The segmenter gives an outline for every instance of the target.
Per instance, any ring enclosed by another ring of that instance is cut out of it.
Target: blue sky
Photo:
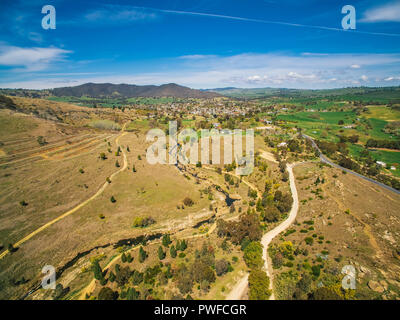
[[[87,82],[103,83],[160,84],[173,82],[195,88],[242,87],[330,88],[356,86],[387,86],[400,84],[400,0],[345,0],[232,0],[228,1],[212,0],[200,0],[84,1],[61,0],[55,1],[37,1],[0,0],[0,87],[25,88],[48,88],[77,85]],[[356,31],[343,31],[341,25],[342,7],[349,4],[356,8],[357,26]],[[44,30],[41,26],[42,17],[41,8],[49,3],[56,8],[56,30]]]

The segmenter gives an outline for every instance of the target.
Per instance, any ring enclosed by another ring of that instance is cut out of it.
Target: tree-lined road
[[[293,167],[298,164],[288,164],[287,168],[289,175],[290,187],[293,199],[293,204],[289,214],[288,218],[276,227],[265,234],[264,235],[261,240],[261,244],[264,246],[263,252],[264,268],[266,272],[270,279],[270,288],[272,291],[272,266],[270,263],[270,259],[268,259],[268,246],[273,239],[278,235],[289,227],[293,223],[296,218],[299,206],[297,188],[296,190],[295,180],[293,172]],[[248,278],[249,274],[247,272],[237,283],[226,297],[226,300],[239,300],[243,297],[248,286]],[[269,300],[274,300],[275,298],[273,290]]]
[[[364,176],[349,169],[343,167],[333,162],[322,153],[318,146],[315,142],[313,138],[307,135],[302,133],[302,136],[311,141],[312,144],[315,149],[319,151],[319,154],[321,162],[331,165],[331,166],[344,171],[370,182],[381,187],[393,192],[400,195],[400,191],[393,188],[389,186],[375,180],[371,178]]]

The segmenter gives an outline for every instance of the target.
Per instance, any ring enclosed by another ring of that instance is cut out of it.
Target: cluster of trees
[[[248,190],[248,195],[250,198],[257,199],[258,195],[257,191],[250,188]]]
[[[303,150],[302,146],[301,145],[298,140],[294,139],[292,139],[287,142],[287,146],[291,152],[301,153]]]
[[[265,272],[259,269],[252,269],[249,276],[248,280],[249,290],[249,299],[252,300],[268,300],[271,294],[271,290],[269,288],[270,283],[270,279],[269,278]]]
[[[250,269],[250,273],[248,281],[249,287],[249,296],[250,300],[268,300],[271,294],[271,290],[269,289],[270,281],[265,271],[262,270],[264,263],[262,256],[263,251],[263,247],[260,242],[256,241],[251,241],[246,237],[242,242],[241,248],[244,252],[244,259],[246,264]]]
[[[121,261],[124,263],[126,262],[131,263],[133,260],[133,258],[129,252],[128,254],[122,253],[121,257]]]
[[[106,280],[104,277],[105,273],[103,272],[101,268],[98,260],[94,260],[92,264],[92,269],[94,276],[95,279],[100,281],[101,285],[105,285],[107,281]]]
[[[347,157],[343,156],[342,155],[339,159],[339,165],[345,168],[358,172],[360,172],[361,167],[360,166],[358,163]]]
[[[114,282],[115,281],[119,287],[121,287],[128,283],[133,273],[130,269],[129,266],[121,267],[120,266],[118,263],[115,267],[115,278],[111,272],[109,278],[110,282]]]
[[[221,260],[217,260],[215,264],[215,269],[217,276],[221,276],[229,272],[233,271],[233,267],[231,265],[228,261],[224,259],[219,259]]]
[[[186,294],[192,291],[193,286],[196,282],[204,292],[208,291],[211,283],[215,282],[216,276],[214,269],[216,266],[215,255],[215,251],[213,246],[204,242],[201,250],[195,250],[195,259],[190,265],[181,264],[174,273],[174,279],[176,282],[178,288],[182,294]],[[218,263],[218,270],[222,276],[224,269],[221,263]]]
[[[269,289],[269,279],[265,272],[261,270],[263,263],[262,254],[263,248],[259,241],[260,241],[262,234],[258,215],[254,212],[248,212],[245,214],[241,215],[238,222],[232,221],[225,221],[221,219],[217,221],[218,236],[228,238],[233,244],[240,244],[244,254],[244,259],[246,264],[251,270],[249,279],[250,299],[254,299],[259,300],[268,299],[271,293]],[[221,260],[216,263],[215,268],[218,275],[228,272],[231,267],[225,260]]]
[[[400,134],[400,121],[392,121],[387,124],[386,124],[384,128],[384,132],[386,132],[386,133],[399,136]],[[400,109],[398,106],[397,109]]]
[[[327,141],[317,140],[316,142],[320,150],[325,154],[329,156],[331,156],[335,154],[339,149],[336,143]]]
[[[376,176],[377,180],[383,183],[392,187],[397,190],[400,190],[400,181],[395,178],[391,177],[387,175],[381,174],[380,174]]]
[[[183,202],[185,206],[189,206],[189,207],[195,204],[194,203],[194,202],[191,198],[187,197],[183,200]]]
[[[197,121],[195,124],[196,129],[212,129],[213,127],[212,123],[205,120],[200,120],[202,121]]]
[[[292,261],[294,260],[294,255],[298,255],[300,252],[299,250],[295,250],[293,245],[291,241],[286,241],[277,246],[271,247],[269,250],[269,254],[271,258],[272,264],[274,269],[278,269],[282,267],[284,265],[291,267],[293,265]],[[287,259],[288,260],[286,264],[285,263],[285,259]]]
[[[282,174],[282,181],[287,182],[289,178],[289,175],[287,171],[286,165],[286,161],[279,161],[279,167],[280,171]]]
[[[261,211],[261,217],[264,221],[271,222],[275,222],[279,220],[281,216],[281,214],[289,212],[292,206],[293,201],[292,196],[288,193],[283,193],[278,189],[273,196],[267,191],[265,191],[262,198],[261,203],[262,208],[259,208],[259,211]]]
[[[357,143],[359,140],[359,136],[357,135],[346,136],[340,135],[339,138],[341,143],[345,143],[348,142],[353,143]]]
[[[245,213],[240,216],[239,221],[226,221],[221,219],[217,220],[218,236],[223,237],[230,239],[232,243],[237,244],[241,244],[245,237],[251,241],[260,241],[262,234],[262,232],[259,220],[258,215],[254,213]]]
[[[225,174],[224,177],[225,182],[226,182],[230,185],[235,185],[235,178],[228,174]],[[236,186],[238,187],[238,182],[236,182]]]
[[[232,163],[228,164],[227,163],[224,167],[227,172],[230,172],[234,170],[235,168],[236,170],[237,165],[235,161],[235,159]]]
[[[133,227],[138,227],[143,228],[155,223],[155,221],[152,217],[148,216],[150,217],[138,217],[134,219],[133,223]]]
[[[262,256],[263,248],[260,242],[254,241],[250,241],[252,242],[244,243],[242,246],[244,253],[244,259],[247,266],[251,269],[258,269],[262,267],[263,265],[263,261]]]
[[[369,148],[382,148],[391,149],[400,150],[400,141],[388,140],[381,140],[369,139],[366,144],[366,147]]]
[[[186,240],[182,239],[183,240],[177,240],[175,245],[170,245],[172,242],[169,234],[167,234],[163,236],[162,241],[162,245],[166,248],[170,247],[169,248],[170,255],[172,258],[176,258],[179,250],[182,254],[186,249],[188,244]],[[164,252],[161,246],[160,246],[158,250],[158,256],[160,260],[163,260],[166,256],[166,251]]]
[[[113,291],[111,288],[107,287],[103,287],[100,291],[98,296],[98,300],[115,300],[117,299],[119,295],[118,292]]]
[[[123,267],[117,264],[115,267],[114,272],[110,271],[108,279],[111,283],[116,283],[119,288],[126,288],[129,283],[134,286],[138,286],[142,283],[153,286],[157,278],[162,285],[167,284],[168,279],[172,278],[172,270],[170,264],[164,264],[160,262],[151,267],[149,265],[143,272],[133,269],[132,271],[129,266]],[[129,300],[136,300],[140,298],[147,299],[152,299],[151,290],[148,289],[148,286],[142,286],[143,290],[141,292],[134,288],[128,286],[127,290],[122,290],[120,294],[111,290],[110,288],[104,287],[101,290],[98,296],[98,300],[114,300],[118,298]]]

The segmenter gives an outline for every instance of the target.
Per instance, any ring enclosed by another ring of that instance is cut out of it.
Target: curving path
[[[72,209],[68,211],[56,218],[35,230],[14,244],[14,247],[18,247],[36,235],[49,227],[55,223],[77,211],[90,202],[95,199],[102,194],[109,184],[108,182],[105,182],[99,190],[92,196]],[[124,162],[123,166],[117,171],[113,173],[110,177],[111,180],[118,174],[126,169],[128,165],[127,157],[125,152],[122,147],[121,149],[123,156]],[[127,133],[123,132],[116,138],[116,145],[119,146],[119,139]],[[4,258],[10,251],[6,250],[0,254],[0,259]],[[127,123],[126,122],[121,130],[124,131]]]
[[[270,288],[272,291],[272,286],[273,282],[272,277],[272,266],[267,252],[269,243],[278,235],[289,227],[293,223],[296,218],[299,206],[298,195],[295,183],[295,180],[293,172],[293,167],[298,164],[287,164],[287,170],[289,174],[290,187],[293,199],[293,204],[289,214],[288,218],[276,227],[268,232],[262,237],[261,242],[264,248],[263,253],[264,267],[266,272],[270,279]],[[247,273],[242,279],[241,278],[235,286],[227,296],[226,299],[229,300],[240,300],[243,296],[247,288],[247,282],[249,274]],[[273,300],[275,299],[274,295],[273,290],[269,300]]]
[[[290,187],[292,195],[293,201],[292,207],[289,214],[288,218],[275,228],[264,235],[261,240],[261,244],[263,245],[264,249],[263,251],[264,267],[270,279],[270,288],[272,291],[273,278],[272,265],[267,251],[269,243],[278,235],[285,230],[295,221],[299,207],[298,195],[295,183],[295,180],[293,172],[293,167],[297,164],[287,164],[287,170],[289,174]],[[275,300],[273,290],[269,300]]]

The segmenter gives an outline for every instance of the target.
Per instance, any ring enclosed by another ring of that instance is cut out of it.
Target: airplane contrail
[[[400,37],[400,34],[390,33],[371,32],[367,31],[353,30],[347,30],[340,28],[322,26],[314,25],[309,25],[296,23],[268,20],[257,19],[241,17],[225,15],[208,13],[174,10],[165,9],[161,9],[146,7],[141,7],[133,6],[133,8],[152,10],[158,12],[174,14],[199,16],[216,18],[234,20],[240,21],[260,23],[267,24],[272,24],[288,26],[296,27],[317,29],[333,31],[339,31],[343,32],[363,34],[385,36],[389,36]]]

